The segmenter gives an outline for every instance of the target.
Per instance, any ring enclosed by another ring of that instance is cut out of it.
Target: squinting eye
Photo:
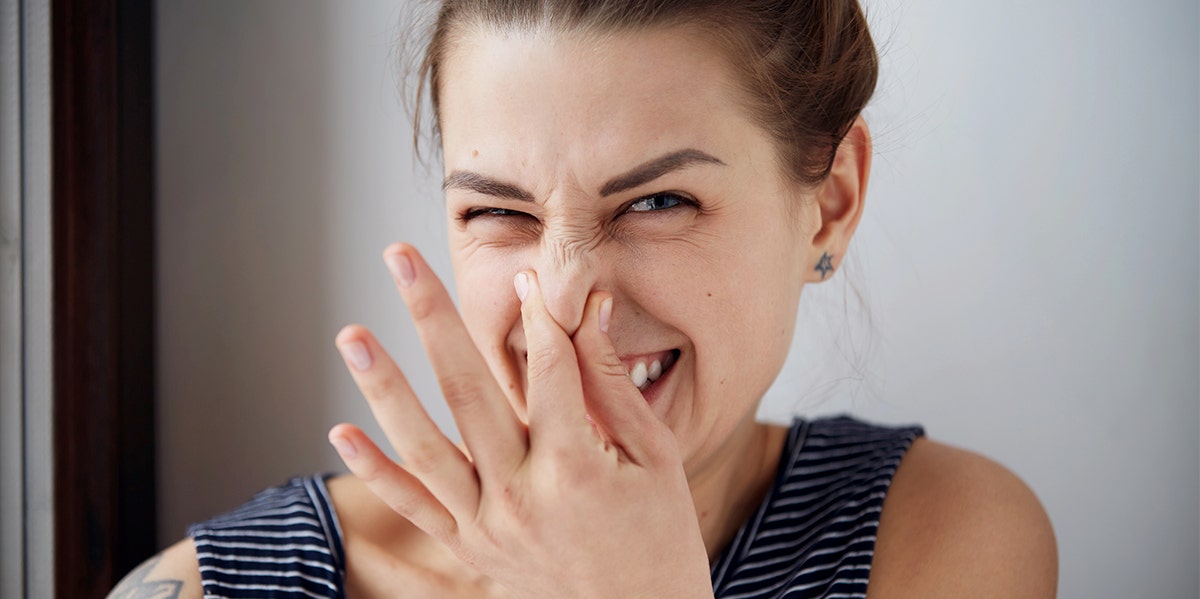
[[[677,195],[664,193],[650,196],[634,201],[628,208],[628,212],[648,212],[659,211],[669,209],[684,203],[684,199]]]
[[[487,208],[475,208],[465,211],[459,218],[464,222],[469,221],[480,216],[513,217],[528,216],[527,214],[519,211],[495,207]]]

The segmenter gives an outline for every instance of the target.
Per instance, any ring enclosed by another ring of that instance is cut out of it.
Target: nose
[[[595,258],[589,249],[558,241],[549,240],[544,242],[534,266],[548,311],[568,335],[573,335],[581,323],[587,298],[597,281],[597,271]]]

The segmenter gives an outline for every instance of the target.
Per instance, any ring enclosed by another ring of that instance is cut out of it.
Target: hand
[[[330,439],[352,472],[391,508],[449,548],[454,554],[520,597],[712,597],[708,558],[674,436],[655,416],[627,375],[606,333],[613,303],[608,293],[592,292],[580,325],[572,339],[546,310],[535,273],[520,273],[515,280],[528,348],[528,388],[525,393],[528,426],[518,418],[472,341],[445,288],[412,247],[400,244],[384,252],[468,450],[466,454],[447,439],[425,412],[402,373],[369,332],[360,327],[346,327],[336,341],[355,380],[403,465],[392,461],[356,427],[343,424],[330,431]]]

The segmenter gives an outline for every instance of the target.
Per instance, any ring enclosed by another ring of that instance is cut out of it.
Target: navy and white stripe
[[[730,599],[753,598],[845,598],[865,596],[882,504],[897,466],[914,439],[924,433],[919,427],[889,428],[870,425],[845,417],[807,421],[797,419],[792,425],[771,491],[711,567],[716,598]],[[197,546],[205,597],[343,598],[344,562],[341,531],[322,477],[302,477],[263,492],[242,507],[188,529]]]
[[[797,420],[792,426],[772,490],[712,567],[715,596],[726,599],[763,598],[865,598],[882,504],[898,465],[914,439],[924,433],[919,427],[889,428],[874,426],[846,417],[807,421]]]
[[[284,485],[261,492],[244,505],[228,513],[189,527],[188,534],[195,540],[205,598],[237,598],[320,598],[343,597],[344,561],[341,541],[342,534],[322,477],[298,477]]]

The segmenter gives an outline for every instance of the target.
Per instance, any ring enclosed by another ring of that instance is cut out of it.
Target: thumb
[[[593,292],[588,299],[580,325],[573,337],[587,410],[596,425],[635,463],[645,465],[656,453],[664,429],[639,390],[630,379],[606,331],[611,318],[613,301],[611,295],[605,292]]]

